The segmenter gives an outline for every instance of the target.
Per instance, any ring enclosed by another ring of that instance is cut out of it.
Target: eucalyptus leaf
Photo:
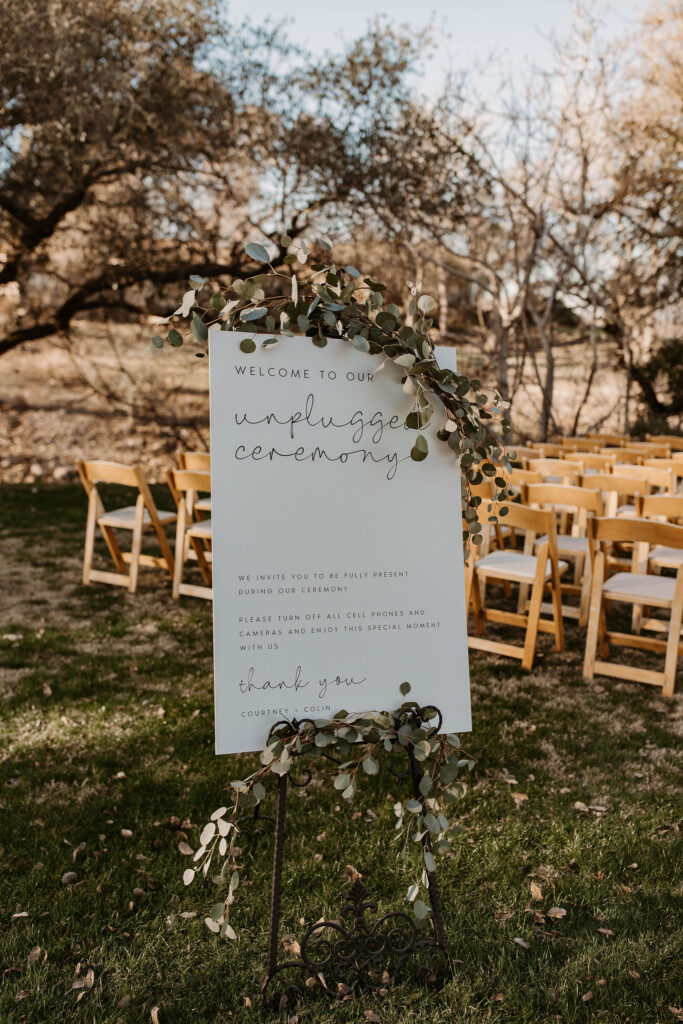
[[[246,254],[254,261],[267,264],[271,261],[268,253],[264,246],[258,243],[248,243],[245,247]]]

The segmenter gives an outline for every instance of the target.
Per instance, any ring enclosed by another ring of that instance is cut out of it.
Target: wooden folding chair
[[[579,626],[585,626],[587,620],[590,592],[591,567],[587,534],[587,523],[590,516],[603,516],[603,503],[599,492],[579,487],[544,483],[535,485],[526,485],[523,490],[523,503],[531,507],[548,509],[564,516],[568,512],[572,514],[571,533],[557,533],[557,545],[558,557],[574,564],[574,578],[572,583],[561,581],[560,588],[562,594],[580,597],[579,607],[562,603],[562,613],[564,617],[578,620]],[[552,611],[549,605],[542,605],[542,611]],[[540,536],[535,543],[536,548],[545,538]]]
[[[88,497],[88,505],[82,581],[84,585],[94,582],[102,582],[127,587],[130,593],[136,592],[140,566],[162,567],[173,575],[174,559],[163,526],[176,521],[175,513],[157,509],[142,470],[139,466],[128,466],[112,462],[79,460],[77,464],[80,477]],[[137,493],[136,504],[106,511],[98,487],[100,483],[117,484],[135,489]],[[100,528],[117,571],[111,572],[92,568],[96,528]],[[152,529],[156,535],[161,552],[161,557],[141,553],[143,533]],[[115,530],[132,531],[132,546],[130,552],[122,552],[115,535]]]
[[[657,545],[683,551],[683,527],[636,518],[632,519],[618,518],[607,519],[595,518],[588,523],[589,546],[593,568],[593,576],[584,664],[584,676],[590,680],[596,674],[660,686],[664,696],[670,697],[674,693],[678,655],[683,652],[680,634],[683,615],[683,565],[679,567],[675,577],[648,574],[650,548]],[[669,611],[668,636],[667,640],[607,630],[606,603],[623,603],[660,608]],[[607,661],[610,645],[657,652],[665,655],[664,671],[658,671]],[[607,546],[616,543],[628,543],[633,546],[632,571],[609,574]]]
[[[525,551],[532,551],[536,537],[543,534],[547,537],[539,546],[536,555],[509,550],[498,550],[479,557],[471,558],[466,573],[466,607],[473,606],[476,635],[467,637],[470,648],[506,655],[521,660],[523,669],[531,669],[534,661],[538,631],[550,632],[555,637],[555,651],[564,650],[564,641],[560,589],[560,575],[567,569],[567,563],[557,560],[555,517],[553,512],[528,508],[517,504],[510,504],[505,519],[510,527],[522,529],[525,533]],[[528,613],[515,613],[484,606],[481,588],[482,581],[524,584],[531,586],[531,592]],[[490,639],[482,636],[487,620],[525,629],[525,638],[523,647]],[[542,594],[548,586],[552,590],[552,619],[541,618]]]
[[[211,558],[211,552],[206,549],[205,544],[211,540],[211,518],[193,522],[188,504],[188,495],[194,496],[198,493],[211,494],[211,480],[210,473],[190,470],[169,470],[167,474],[168,485],[174,498],[178,510],[175,547],[175,564],[173,576],[173,597],[177,599],[181,595],[213,599]],[[188,556],[188,547],[193,549],[205,585],[190,584],[183,582],[183,569]]]

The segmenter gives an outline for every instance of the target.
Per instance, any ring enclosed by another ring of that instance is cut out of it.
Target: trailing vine
[[[365,775],[378,775],[380,759],[399,752],[413,757],[419,768],[419,797],[395,801],[397,851],[408,857],[412,845],[420,845],[423,866],[406,894],[418,926],[424,926],[430,912],[429,904],[419,897],[427,887],[427,873],[435,869],[435,858],[453,851],[452,841],[462,830],[453,817],[453,805],[464,795],[467,787],[461,776],[473,770],[474,760],[463,752],[456,734],[437,735],[429,720],[439,715],[436,709],[422,708],[406,699],[395,711],[364,712],[353,716],[342,710],[331,719],[306,720],[299,723],[278,723],[260,755],[260,767],[245,780],[233,780],[229,785],[230,798],[226,806],[218,807],[200,833],[198,850],[184,849],[196,866],[185,870],[183,880],[189,886],[198,875],[209,876],[226,893],[205,919],[208,929],[226,939],[237,938],[230,917],[240,880],[240,821],[266,798],[268,782],[292,771],[296,761],[325,758],[338,764],[332,787],[347,801],[352,801]],[[406,698],[411,686],[403,682],[400,690]]]
[[[175,324],[189,319],[189,333],[199,347],[198,356],[206,355],[210,325],[220,325],[222,330],[251,332],[251,337],[243,339],[239,347],[246,355],[256,350],[258,340],[266,350],[297,333],[309,336],[314,346],[325,347],[331,337],[346,339],[356,350],[384,358],[380,368],[390,361],[400,368],[402,390],[415,399],[404,425],[416,435],[409,455],[417,462],[429,455],[429,442],[422,431],[434,414],[437,399],[446,415],[435,437],[450,448],[462,475],[463,542],[466,554],[470,543],[482,543],[483,497],[475,491],[486,478],[495,485],[486,510],[491,524],[508,511],[503,503],[509,495],[505,474],[511,471],[509,456],[494,427],[504,435],[511,427],[503,412],[506,406],[498,392],[487,393],[479,380],[439,366],[430,337],[435,300],[409,283],[410,295],[405,316],[396,303],[385,304],[386,285],[363,275],[353,266],[339,266],[331,260],[331,244],[326,239],[318,240],[312,258],[305,243],[283,236],[280,244],[288,250],[283,271],[276,269],[265,246],[249,242],[244,249],[251,260],[269,268],[245,279],[234,279],[227,289],[213,291],[206,306],[199,300],[211,285],[207,278],[193,276],[179,308],[157,326],[172,324],[165,335],[155,334],[151,342],[156,349],[182,346],[185,338]],[[307,267],[307,276],[301,281],[294,266]]]

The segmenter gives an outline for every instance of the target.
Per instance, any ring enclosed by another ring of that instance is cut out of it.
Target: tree
[[[115,310],[142,311],[150,302],[152,287],[181,280],[191,273],[235,273],[246,265],[239,246],[224,242],[226,203],[233,213],[244,208],[249,169],[263,145],[267,125],[259,114],[255,87],[277,42],[271,34],[242,31],[230,38],[215,0],[50,0],[7,0],[0,7],[0,281],[15,297],[0,354],[25,341],[67,330],[75,316]]]

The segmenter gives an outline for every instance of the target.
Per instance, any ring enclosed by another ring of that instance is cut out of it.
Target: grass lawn
[[[197,847],[197,829],[220,802],[225,781],[248,773],[251,757],[216,758],[212,750],[211,606],[196,600],[171,601],[169,580],[145,569],[137,596],[112,587],[79,585],[85,502],[78,486],[0,487],[0,963],[0,1023],[5,1024],[258,1021],[265,1018],[253,997],[261,977],[266,945],[270,858],[269,841],[245,850],[242,899],[235,906],[236,943],[219,942],[202,923],[216,899],[210,881],[183,888],[181,839]],[[479,654],[472,659],[474,732],[463,741],[479,762],[460,811],[464,832],[456,855],[439,866],[446,930],[457,973],[442,991],[432,995],[409,985],[340,1005],[316,994],[296,1010],[300,1024],[378,1020],[385,1022],[632,1022],[672,1024],[683,1015],[683,963],[680,755],[681,697],[666,702],[654,688],[581,678],[582,634],[569,625],[565,655],[546,651],[531,675],[510,661]],[[384,772],[367,779],[351,807],[320,781],[290,799],[284,881],[283,932],[301,932],[300,921],[335,915],[345,891],[344,868],[353,864],[386,910],[400,908],[416,867],[397,858],[393,838],[395,778]]]

